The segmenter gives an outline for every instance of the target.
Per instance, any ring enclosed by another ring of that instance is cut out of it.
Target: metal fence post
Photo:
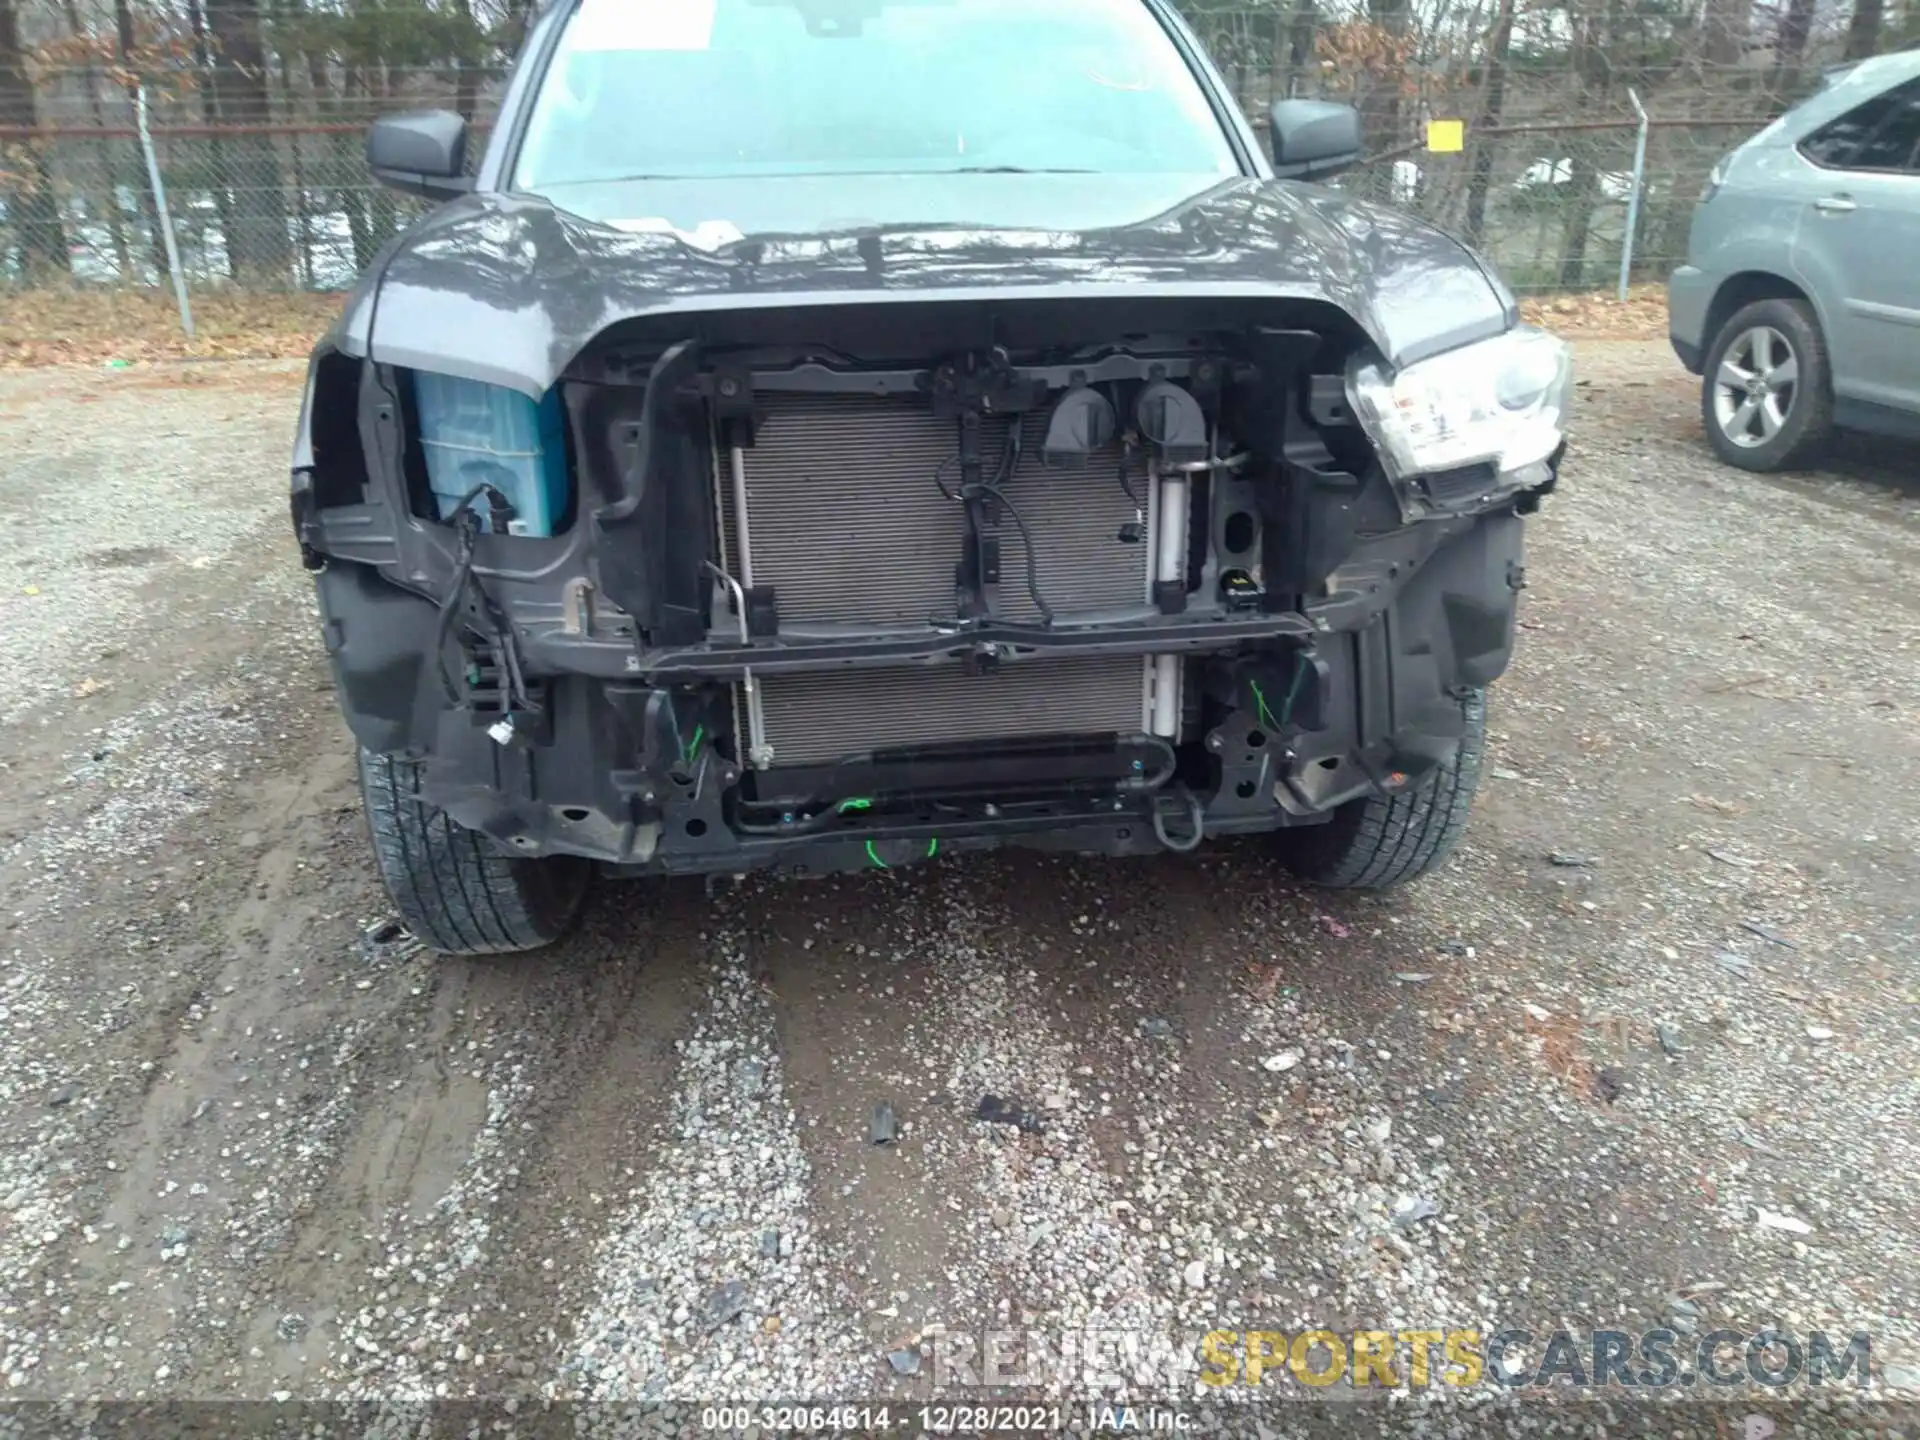
[[[194,338],[195,333],[184,273],[180,260],[160,169],[148,126],[146,89],[142,84],[136,91],[136,118],[139,137],[145,159],[166,257],[175,293],[183,330],[189,339]]]
[[[1618,298],[1623,303],[1628,298],[1631,269],[1636,240],[1637,224],[1643,187],[1650,120],[1635,90],[1630,88],[1628,94],[1639,121],[1619,275]]]

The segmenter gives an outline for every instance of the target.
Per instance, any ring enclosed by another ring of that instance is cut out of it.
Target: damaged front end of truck
[[[667,298],[654,264],[646,301],[613,293],[569,316],[552,297],[446,286],[450,254],[505,223],[497,205],[423,238],[362,295],[315,357],[294,475],[294,526],[319,588],[327,643],[347,720],[366,753],[407,759],[415,798],[505,857],[574,857],[628,874],[883,869],[1004,844],[1112,854],[1191,849],[1207,837],[1323,824],[1357,801],[1416,790],[1457,757],[1470,698],[1507,668],[1523,574],[1521,519],[1554,484],[1567,382],[1564,346],[1523,327],[1466,256],[1452,255],[1492,299],[1462,332],[1410,343],[1382,304],[1343,304],[1323,286],[1182,281],[1171,256],[1114,283],[1035,283],[1001,255],[994,294],[968,288],[963,248],[860,237],[765,244],[707,263],[733,282]],[[630,255],[675,255],[671,240],[625,236]],[[521,226],[569,225],[550,210],[518,218]]]

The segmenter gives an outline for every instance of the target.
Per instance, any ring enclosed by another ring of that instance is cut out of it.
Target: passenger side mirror
[[[1280,179],[1321,179],[1352,166],[1360,157],[1361,130],[1359,113],[1350,105],[1310,100],[1281,100],[1273,104],[1270,114],[1270,139],[1275,172]]]
[[[465,155],[468,131],[466,121],[457,113],[444,110],[427,110],[380,117],[370,128],[366,148],[366,161],[378,181],[392,188],[438,201],[469,192],[473,186],[473,178],[465,174]]]

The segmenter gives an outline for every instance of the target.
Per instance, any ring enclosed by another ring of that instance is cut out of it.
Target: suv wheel
[[[360,751],[362,793],[379,873],[404,923],[417,938],[435,950],[462,955],[504,954],[540,948],[560,938],[573,924],[583,904],[591,872],[589,862],[577,857],[514,858],[498,854],[482,836],[452,823],[444,813],[423,803],[419,798],[421,766],[418,762]]]
[[[1710,442],[1721,459],[1739,468],[1762,472],[1796,468],[1813,458],[1831,435],[1833,406],[1825,342],[1811,307],[1801,300],[1771,299],[1744,306],[1727,319],[1712,343],[1703,374],[1702,415]]]
[[[1278,832],[1284,860],[1302,879],[1328,888],[1385,889],[1428,874],[1446,859],[1464,834],[1481,771],[1486,731],[1485,691],[1475,689],[1460,701],[1465,728],[1455,759],[1417,790],[1388,797],[1372,796],[1346,803],[1324,824]]]

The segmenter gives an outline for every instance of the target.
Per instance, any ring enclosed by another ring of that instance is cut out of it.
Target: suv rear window
[[[1825,168],[1920,173],[1920,80],[1914,80],[1877,95],[1820,128],[1799,143],[1800,153],[1810,161]]]

